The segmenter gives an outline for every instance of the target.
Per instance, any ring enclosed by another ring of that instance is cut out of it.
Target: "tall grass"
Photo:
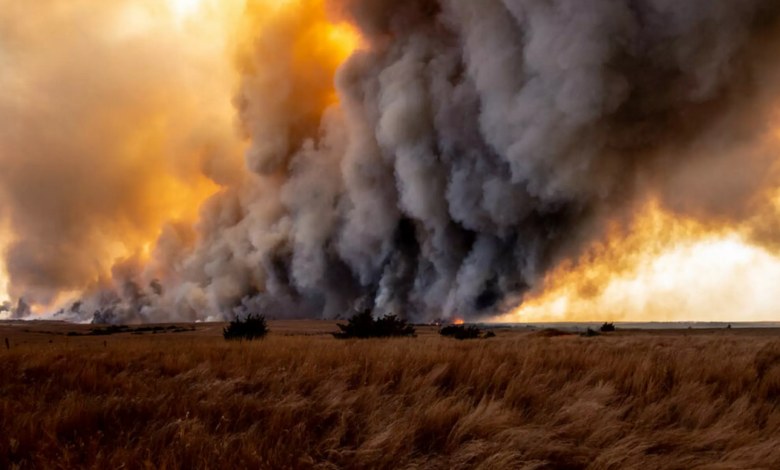
[[[778,468],[780,457],[780,343],[770,337],[693,337],[505,338],[464,343],[438,338],[339,341],[294,337],[274,337],[252,344],[228,344],[218,340],[156,342],[140,340],[107,347],[37,346],[0,353],[0,468],[5,469],[309,469],[467,469],[735,469]]]

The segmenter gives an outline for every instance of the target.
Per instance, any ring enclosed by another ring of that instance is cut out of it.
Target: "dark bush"
[[[485,339],[490,338],[496,337],[496,334],[492,331],[487,331],[484,337]]]
[[[395,315],[388,315],[376,320],[375,325],[375,337],[399,337],[414,336],[416,332],[414,327],[408,324],[407,321],[399,318]]]
[[[223,336],[226,341],[240,340],[246,340],[250,341],[256,339],[262,339],[268,334],[269,330],[266,323],[265,316],[261,315],[257,315],[249,314],[244,320],[238,319],[231,321],[229,325],[223,329]]]
[[[586,332],[580,334],[580,336],[585,337],[594,337],[602,335],[598,331],[594,330],[589,327],[590,328],[587,328]]]
[[[351,317],[346,325],[342,324],[337,325],[342,332],[334,334],[334,337],[339,339],[356,338],[369,338],[373,336],[375,322],[371,310],[364,310],[357,313]]]
[[[479,328],[473,325],[451,325],[440,329],[439,334],[446,337],[452,337],[459,340],[472,339],[476,339],[480,337],[481,331]]]
[[[614,323],[607,323],[605,322],[600,328],[601,333],[602,332],[614,332],[616,329]]]
[[[115,334],[124,333],[128,331],[128,326],[122,325],[117,326],[115,325],[110,325],[104,329],[98,328],[92,330],[86,335],[95,336],[107,336]]]
[[[366,309],[356,314],[348,320],[347,325],[339,324],[340,333],[334,333],[333,336],[338,339],[361,338],[376,338],[399,337],[415,336],[415,329],[404,320],[400,319],[394,315],[389,315],[379,319],[375,320],[370,309]]]

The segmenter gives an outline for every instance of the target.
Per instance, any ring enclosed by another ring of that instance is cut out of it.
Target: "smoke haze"
[[[189,17],[144,1],[48,1],[45,7],[0,0],[0,61],[10,65],[0,68],[0,213],[10,227],[5,262],[14,315],[30,312],[30,305],[59,306],[61,318],[118,322],[219,319],[256,311],[276,318],[333,318],[361,305],[413,319],[490,317],[508,312],[580,266],[594,247],[643,228],[642,217],[652,210],[697,223],[684,237],[731,232],[771,249],[775,240],[778,135],[780,7],[772,0],[730,2],[650,0],[373,0],[204,2]],[[642,263],[630,256],[606,252],[598,256],[609,275]],[[619,253],[642,252],[640,245],[675,233],[644,230]]]

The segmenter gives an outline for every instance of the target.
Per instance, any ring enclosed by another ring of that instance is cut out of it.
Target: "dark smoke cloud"
[[[327,66],[307,68],[293,61],[295,37],[310,24],[298,17],[281,17],[273,26],[259,29],[242,61],[243,79],[235,100],[250,147],[246,154],[249,181],[223,191],[203,205],[194,236],[170,227],[163,232],[148,267],[114,273],[113,284],[88,300],[82,314],[106,321],[218,318],[260,311],[272,317],[336,317],[359,303],[414,319],[490,316],[518,301],[549,269],[603,235],[607,220],[629,220],[637,202],[656,196],[667,209],[696,217],[731,222],[747,219],[761,195],[778,184],[774,158],[766,144],[777,99],[780,5],[771,0],[722,1],[696,0],[487,0],[395,1],[344,0],[327,3],[329,19],[346,19],[358,27],[367,44],[339,67],[334,79],[341,103],[321,112],[328,89],[321,81],[331,73]],[[316,2],[304,1],[288,15],[316,10]]]

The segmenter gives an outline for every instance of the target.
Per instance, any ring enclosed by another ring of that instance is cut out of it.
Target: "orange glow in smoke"
[[[0,85],[14,98],[30,100],[19,109],[62,109],[61,115],[51,114],[52,126],[42,122],[30,129],[58,129],[70,148],[68,168],[85,169],[78,173],[102,184],[94,193],[107,195],[102,198],[80,188],[85,195],[80,204],[97,210],[86,210],[82,228],[89,252],[83,253],[85,267],[69,277],[58,300],[78,296],[80,291],[110,278],[112,265],[130,257],[141,262],[149,260],[165,223],[178,222],[191,226],[197,221],[200,205],[224,186],[235,184],[247,177],[243,157],[248,142],[236,128],[235,94],[243,75],[247,75],[245,55],[269,53],[269,57],[254,58],[250,65],[276,66],[288,59],[297,83],[290,106],[307,105],[313,116],[337,102],[333,78],[339,65],[360,45],[360,37],[352,26],[328,15],[323,0],[81,0],[66,4],[48,0],[39,8],[51,14],[31,15],[23,4],[5,14],[26,18],[25,28],[20,28],[19,57],[30,58],[19,66],[0,69]],[[0,265],[0,300],[27,295],[25,285],[6,293],[7,275]],[[70,97],[78,116],[65,107],[43,100],[49,96]],[[17,234],[4,232],[7,220],[0,220],[0,249],[12,242]],[[37,33],[64,38],[58,42],[34,37]],[[35,311],[44,311],[49,300],[42,296]],[[97,50],[111,61],[92,57]],[[57,78],[83,77],[71,83]],[[82,37],[90,39],[86,46],[78,40]],[[53,152],[40,152],[41,160]],[[38,21],[38,28],[28,27]]]
[[[680,218],[664,212],[651,203],[628,230],[613,229],[605,242],[593,244],[576,262],[568,261],[549,272],[542,283],[526,297],[520,307],[499,319],[505,322],[599,321],[770,321],[777,319],[774,291],[780,280],[780,257],[748,242],[746,233],[738,227],[716,228],[688,219]]]
[[[360,36],[352,26],[344,22],[332,23],[326,14],[324,0],[168,0],[170,18],[176,23],[179,33],[197,44],[203,44],[196,54],[212,55],[199,60],[233,69],[233,73],[218,73],[213,76],[213,89],[218,91],[225,106],[217,109],[220,122],[232,125],[236,115],[231,103],[238,70],[229,64],[235,55],[264,53],[253,43],[265,28],[277,28],[279,23],[286,25],[279,34],[292,34],[278,39],[291,42],[293,67],[297,76],[314,81],[321,81],[314,90],[324,87],[328,92],[316,94],[305,94],[311,88],[303,87],[296,99],[302,102],[319,103],[318,109],[323,110],[338,101],[332,81],[335,71],[361,44]],[[209,179],[190,168],[185,175],[175,168],[161,172],[159,166],[150,166],[147,175],[139,180],[145,187],[132,209],[150,221],[149,230],[129,232],[112,243],[114,261],[133,256],[142,261],[147,261],[163,224],[169,221],[196,222],[200,205],[221,188]],[[147,126],[141,125],[138,138],[128,142],[127,160],[131,162],[136,154],[163,162],[168,159],[166,152],[183,150],[172,149],[168,140],[171,131],[163,116],[151,116]],[[178,155],[177,160],[199,161],[203,148],[184,149],[192,155]],[[242,146],[238,144],[232,149],[234,158],[241,158]],[[216,27],[212,25],[215,17],[223,24]],[[215,41],[222,47],[207,46]]]

